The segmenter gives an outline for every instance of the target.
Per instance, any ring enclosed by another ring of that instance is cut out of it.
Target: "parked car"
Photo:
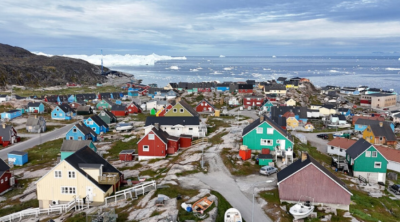
[[[269,166],[263,166],[260,170],[260,174],[269,176],[270,175],[274,173],[277,173],[278,169],[277,171],[277,168]]]
[[[390,185],[390,190],[397,195],[400,195],[400,185],[399,184],[395,184],[391,186]]]
[[[328,134],[317,134],[317,137],[323,139],[328,139]]]

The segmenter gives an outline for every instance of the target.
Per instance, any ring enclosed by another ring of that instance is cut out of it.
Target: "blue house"
[[[118,100],[115,101],[115,104],[120,105],[122,104],[122,101],[118,99]]]
[[[79,124],[75,124],[67,133],[66,136],[66,140],[92,140],[94,143],[97,139],[97,133],[92,130],[92,129],[81,123],[77,123]]]
[[[217,84],[217,91],[223,92],[228,91],[229,91],[230,87],[229,88],[229,84],[228,84],[222,83],[224,84]]]
[[[44,104],[39,102],[29,102],[27,105],[28,109],[27,107],[27,112],[34,113],[44,113]]]
[[[76,102],[76,99],[74,95],[70,95],[67,100],[69,104],[70,103]]]
[[[98,115],[94,115],[84,120],[84,124],[88,127],[90,128],[97,134],[105,133],[109,131],[109,127]]]
[[[13,163],[14,165],[21,166],[28,162],[28,154],[27,152],[17,151],[12,151],[7,154],[8,160],[9,163]]]
[[[75,115],[76,117],[76,112],[67,104],[61,104],[54,108],[51,113],[51,118],[57,120],[71,120]]]
[[[351,115],[351,110],[348,108],[339,108],[338,110],[339,114],[346,116],[346,117]]]
[[[9,119],[9,120],[13,119],[22,115],[22,111],[20,110],[12,110],[8,111],[1,113],[1,119]]]

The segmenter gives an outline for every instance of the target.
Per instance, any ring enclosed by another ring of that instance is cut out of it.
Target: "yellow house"
[[[199,114],[186,102],[182,100],[172,104],[174,106],[166,112],[164,116],[167,117],[186,117],[195,116],[199,116]]]
[[[291,129],[298,127],[299,125],[299,121],[295,118],[295,114],[292,112],[287,112],[283,115],[282,116],[286,118],[286,122],[287,128],[293,128]]]
[[[336,114],[337,112],[336,108],[334,107],[336,106],[330,105],[322,105],[319,109],[320,116],[329,116],[333,114]]]
[[[315,129],[313,125],[311,123],[307,123],[304,127],[306,130],[311,131]]]
[[[291,99],[287,99],[285,102],[285,105],[288,106],[296,106],[296,101],[294,99],[290,98]]]
[[[388,145],[397,146],[397,139],[391,127],[391,123],[389,122],[375,121],[371,121],[371,122],[363,132],[363,138],[368,142],[372,144]]]
[[[375,137],[372,131],[371,126],[368,126],[363,132],[363,138],[368,142],[372,144],[375,144]]]
[[[120,182],[123,178],[122,172],[120,172],[90,148],[86,146],[79,150],[59,163],[40,179],[37,181],[37,198],[39,202],[39,207],[46,209],[51,205],[64,204],[69,202],[75,198],[89,201],[91,205],[99,205],[104,203],[105,197],[109,196],[119,188]]]

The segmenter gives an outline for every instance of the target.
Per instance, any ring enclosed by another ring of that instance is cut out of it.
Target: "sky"
[[[153,53],[161,55],[184,56],[217,55],[235,56],[290,55],[366,55],[400,55],[400,0],[394,0],[228,0],[139,0],[135,1],[125,0],[65,0],[61,1],[45,0],[36,1],[28,0],[0,0],[0,43],[22,47],[32,51],[58,55],[67,54],[100,54],[101,48],[105,54],[130,54],[147,55]]]

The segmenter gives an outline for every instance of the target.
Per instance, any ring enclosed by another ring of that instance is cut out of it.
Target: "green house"
[[[286,130],[282,129],[279,125],[272,120],[266,116],[260,116],[260,118],[256,120],[252,123],[243,129],[242,135],[243,141],[243,145],[246,145],[249,149],[254,150],[270,149],[272,151],[293,150],[293,141],[288,134]]]
[[[359,139],[359,140],[346,150],[346,159],[348,163],[349,172],[355,177],[361,176],[371,182],[381,182],[385,183],[386,177],[387,167],[388,161],[379,151],[375,146],[363,139]]]
[[[263,106],[263,110],[265,110],[269,112],[271,111],[271,107],[275,106],[269,101],[267,101],[261,106]]]
[[[93,150],[93,151],[97,152],[97,148],[96,147],[91,140],[64,140],[62,145],[61,148],[61,160],[63,160],[68,157],[74,153],[78,150],[86,146],[87,146]]]
[[[115,123],[117,122],[117,118],[114,114],[107,110],[101,110],[101,111],[98,115],[106,124]]]
[[[181,101],[171,104],[174,106],[166,112],[164,116],[167,117],[184,117],[199,116],[199,114],[186,102],[182,100]]]
[[[103,99],[97,103],[96,108],[99,109],[111,109],[112,105],[112,102],[106,99]]]
[[[272,162],[273,162],[274,157],[270,154],[259,154],[258,157],[258,164],[262,166],[270,165],[268,164]]]

